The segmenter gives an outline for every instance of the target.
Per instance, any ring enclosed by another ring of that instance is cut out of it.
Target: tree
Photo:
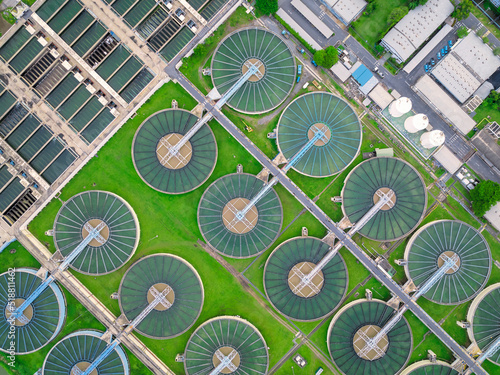
[[[469,33],[467,27],[463,26],[457,30],[457,37],[461,39],[462,38],[466,37]]]
[[[485,104],[494,108],[498,110],[500,110],[500,93],[496,92],[495,90],[491,90],[490,94],[489,95],[484,101]]]
[[[317,50],[314,55],[314,59],[317,64],[321,66],[324,66],[326,57],[326,53],[325,50]]]
[[[394,25],[406,15],[409,11],[408,7],[404,6],[394,8],[391,12],[388,17],[388,22],[390,26]]]
[[[333,65],[337,63],[339,59],[338,56],[338,50],[333,46],[328,46],[325,50],[326,54],[325,59],[325,63],[324,67],[328,69],[330,69]]]
[[[329,46],[324,50],[319,50],[315,52],[314,57],[315,62],[319,65],[324,67],[328,69],[331,68],[334,64],[338,62],[338,50],[333,46]]]
[[[264,14],[268,15],[277,12],[279,8],[278,5],[278,0],[256,0],[256,8]]]
[[[490,208],[500,200],[500,184],[489,180],[481,181],[475,188],[470,191],[470,194],[472,202],[472,207],[475,213],[478,217],[482,217]]]
[[[495,56],[499,56],[500,54],[500,47],[495,47],[497,48],[494,48],[493,52]]]
[[[418,6],[420,5],[424,5],[426,4],[428,0],[410,0],[408,6],[410,10],[414,9]]]
[[[470,13],[473,6],[471,0],[461,0],[460,3],[456,4],[453,13],[450,15],[453,17],[458,21],[465,19],[469,16]]]

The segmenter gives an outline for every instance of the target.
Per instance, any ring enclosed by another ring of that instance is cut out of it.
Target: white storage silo
[[[425,132],[420,138],[421,143],[424,148],[431,148],[439,146],[443,144],[445,140],[445,135],[442,131],[438,130],[434,130],[429,132]]]
[[[389,112],[392,117],[400,117],[404,114],[409,112],[410,111],[412,107],[412,103],[410,99],[406,97],[402,97],[392,102],[389,106]]]
[[[415,133],[419,131],[424,130],[429,125],[429,121],[427,116],[423,114],[417,114],[415,115],[410,117],[405,120],[404,126],[406,130],[410,133]]]

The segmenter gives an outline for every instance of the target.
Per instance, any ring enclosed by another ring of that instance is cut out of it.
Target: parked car
[[[441,53],[439,50],[437,53],[437,59],[440,60],[442,56],[441,57]]]
[[[429,72],[429,65],[427,64],[424,66],[425,72]]]
[[[297,74],[300,75],[301,75],[302,71],[302,65],[298,65],[298,67]]]
[[[318,64],[313,60],[310,62],[316,67],[318,67]]]
[[[306,52],[305,51],[302,47],[298,46],[297,49],[298,52],[302,54]]]
[[[445,45],[444,50],[446,54],[447,54],[449,50],[448,45]]]
[[[454,45],[453,44],[452,40],[450,40],[448,41],[448,45],[450,48]]]
[[[445,56],[446,54],[445,50],[444,49],[443,47],[441,50],[442,51],[440,51],[442,56]]]
[[[297,83],[299,83],[301,78],[300,74],[299,76],[297,76],[296,84]]]
[[[434,66],[436,62],[435,62],[434,58],[431,58],[430,60],[431,66]]]

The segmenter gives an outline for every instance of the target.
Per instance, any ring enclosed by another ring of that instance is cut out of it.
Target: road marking
[[[343,43],[344,43],[352,36],[350,34],[346,36],[342,42]]]

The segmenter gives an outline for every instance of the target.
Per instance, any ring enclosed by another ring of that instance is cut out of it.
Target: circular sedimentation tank
[[[221,374],[266,374],[268,369],[269,361],[268,349],[265,340],[255,326],[238,317],[224,316],[209,320],[196,329],[186,345],[184,366],[186,375],[207,374],[219,366],[224,357],[229,357],[228,365],[219,370]]]
[[[249,69],[252,65],[257,67],[256,73],[251,75],[249,79],[232,95],[227,104],[234,109],[243,113],[254,114],[270,111],[282,103],[287,97],[294,85],[296,77],[295,59],[291,51],[281,37],[270,31],[258,28],[249,28],[238,30],[230,34],[220,43],[215,52],[212,60],[211,69],[212,80],[215,87],[221,95],[227,92]]]
[[[101,191],[86,191],[72,197],[64,204],[57,214],[54,225],[54,240],[56,248],[66,257],[89,235],[89,230],[97,227],[100,231],[100,236],[90,242],[71,264],[72,268],[82,273],[93,275],[100,275],[112,272],[124,265],[132,256],[136,249],[139,239],[139,224],[136,216],[130,205],[121,198],[113,193]]]
[[[412,237],[407,245],[404,256],[406,263],[404,268],[408,279],[413,281],[416,287],[423,285],[444,263],[449,258],[454,259],[455,265],[447,271],[445,275],[423,296],[428,299],[439,304],[460,304],[471,299],[484,288],[490,274],[492,261],[488,244],[482,235],[470,225],[460,221],[440,220],[429,223],[418,230]]]
[[[364,347],[368,339],[374,337],[394,314],[395,310],[382,301],[361,299],[352,302],[342,308],[334,317],[329,327],[327,338],[329,352],[337,367],[345,374],[398,374],[407,362],[412,350],[412,334],[408,323],[404,317],[380,340],[375,349],[367,351]]]
[[[144,121],[136,132],[133,142],[132,153],[135,169],[146,184],[158,191],[171,194],[179,194],[191,191],[205,182],[211,174],[215,166],[217,157],[217,145],[212,131],[207,124],[203,125],[179,150],[176,154],[169,152],[200,119],[187,110],[177,109],[168,109],[153,114]]]
[[[141,259],[132,265],[124,276],[120,285],[119,294],[120,309],[130,322],[135,318],[152,302],[157,294],[164,292],[166,300],[157,305],[135,329],[143,335],[157,339],[165,339],[177,336],[189,329],[200,315],[204,299],[204,292],[201,280],[197,272],[188,262],[181,258],[170,254],[154,254]]]
[[[305,287],[300,284],[302,274],[307,275],[326,255],[330,251],[330,246],[319,239],[311,237],[298,237],[286,241],[274,250],[267,260],[264,272],[264,283],[266,295],[273,306],[283,314],[294,320],[307,321],[321,319],[335,309],[344,297],[348,287],[348,275],[345,262],[338,252]]]
[[[293,167],[297,171],[308,176],[319,177],[330,176],[340,172],[350,164],[359,152],[362,136],[362,131],[358,116],[346,101],[332,94],[324,92],[316,92],[301,96],[289,104],[280,117],[277,130],[277,143],[280,151],[289,162],[296,155],[320,132],[321,135]]]
[[[428,360],[424,360],[412,364],[402,371],[400,375],[459,375],[459,372],[453,369],[448,363],[441,361],[432,362]]]
[[[39,287],[43,280],[36,275],[37,270],[25,268],[20,268],[10,272],[6,272],[0,275],[0,289],[4,292],[0,293],[0,307],[2,311],[0,322],[0,350],[8,353],[12,351],[17,354],[27,354],[38,350],[43,347],[56,337],[62,329],[66,316],[66,304],[64,295],[59,287],[53,282],[24,310],[23,315],[20,319],[10,320],[11,310],[14,306],[18,307]],[[13,293],[13,299],[9,301],[9,293]],[[11,341],[14,345],[11,348]]]
[[[475,298],[470,307],[467,316],[467,321],[471,324],[467,330],[470,340],[474,343],[483,351],[485,350],[500,337],[500,308],[500,283],[492,285],[485,289]],[[487,359],[500,366],[500,351],[498,351]]]
[[[83,373],[97,358],[105,349],[107,345],[106,341],[102,340],[103,333],[98,331],[90,330],[81,330],[68,335],[56,344],[49,352],[43,364],[42,375],[48,375],[69,374],[74,375]],[[119,345],[99,364],[97,368],[90,373],[92,375],[130,375],[128,357],[120,345]]]
[[[391,203],[384,206],[362,227],[359,233],[368,238],[379,241],[391,241],[404,237],[418,226],[422,219],[426,209],[427,195],[424,181],[416,170],[407,162],[391,157],[376,157],[363,162],[351,171],[347,177],[342,192],[342,208],[344,215],[348,217],[351,223],[356,223],[372,208],[379,199],[379,194],[393,192]]]
[[[276,240],[281,228],[283,216],[281,203],[277,194],[272,188],[248,211],[242,219],[237,218],[237,213],[245,208],[250,201],[259,193],[264,186],[264,182],[253,175],[242,173],[236,173],[221,177],[209,186],[202,196],[198,209],[198,223],[202,234],[206,242],[223,255],[235,258],[245,258],[252,257],[266,250]]]

